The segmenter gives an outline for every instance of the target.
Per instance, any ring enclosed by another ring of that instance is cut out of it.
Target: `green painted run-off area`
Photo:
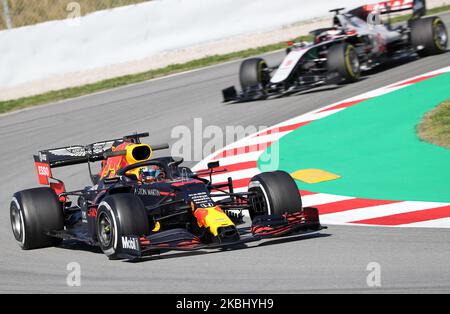
[[[273,157],[280,156],[279,160],[268,167],[263,161],[270,160],[270,149],[263,153],[258,163],[263,171],[279,169],[291,172],[301,169],[317,168],[341,175],[342,179],[314,184],[298,183],[300,188],[309,191],[374,199],[450,202],[450,150],[421,141],[417,136],[416,128],[425,114],[450,97],[450,74],[444,74],[384,95],[368,100],[330,116],[313,122],[300,128],[281,139],[278,146],[271,148],[280,150]]]

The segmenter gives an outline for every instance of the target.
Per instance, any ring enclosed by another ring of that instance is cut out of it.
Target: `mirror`
[[[220,162],[218,161],[214,161],[216,162],[212,162],[208,163],[208,169],[212,169],[220,167]]]

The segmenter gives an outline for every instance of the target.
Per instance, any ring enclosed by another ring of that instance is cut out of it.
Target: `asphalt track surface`
[[[193,129],[193,118],[203,118],[203,126],[214,125],[221,127],[241,125],[269,126],[318,108],[402,80],[450,65],[449,53],[401,64],[369,74],[360,82],[346,86],[321,88],[319,92],[310,92],[270,101],[226,105],[221,103],[221,89],[237,83],[238,61],[202,70],[143,83],[60,103],[0,116],[1,177],[0,214],[0,293],[25,292],[46,292],[201,293],[259,293],[402,292],[450,292],[450,233],[448,229],[420,229],[331,226],[321,236],[300,240],[278,240],[241,250],[166,254],[138,263],[110,261],[97,250],[83,245],[70,245],[65,248],[53,248],[22,252],[15,242],[10,228],[9,209],[10,198],[15,191],[36,186],[37,180],[31,155],[38,150],[62,145],[85,144],[98,140],[113,138],[137,131],[150,131],[151,137],[145,141],[149,143],[174,142],[170,133],[175,126],[184,125]],[[57,177],[65,178],[69,189],[79,188],[89,183],[86,165],[55,171]],[[72,261],[81,265],[81,287],[67,287],[67,265]],[[372,288],[367,285],[367,264],[377,262],[381,267],[381,287]],[[267,55],[268,62],[274,64],[281,60],[282,53]],[[445,22],[450,26],[450,15],[444,15]]]

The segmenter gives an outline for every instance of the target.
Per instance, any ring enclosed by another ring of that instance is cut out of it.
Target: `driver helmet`
[[[158,181],[164,179],[165,177],[163,170],[160,167],[152,165],[153,166],[149,166],[141,167],[139,170],[139,181],[145,183]]]

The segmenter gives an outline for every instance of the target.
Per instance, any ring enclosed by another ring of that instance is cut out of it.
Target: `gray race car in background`
[[[222,90],[224,102],[242,102],[283,96],[328,84],[352,83],[358,80],[362,71],[366,71],[386,62],[410,56],[417,55],[421,57],[443,53],[447,51],[448,34],[444,23],[438,16],[426,17],[426,5],[425,0],[394,0],[363,6],[347,11],[343,8],[331,10],[334,14],[332,27],[314,30],[310,34],[315,38],[313,42],[292,43],[287,50],[286,56],[278,67],[269,67],[263,58],[251,58],[243,61],[240,66],[239,77],[242,90],[238,92],[234,86]],[[411,10],[413,14],[406,24],[392,24],[390,14]],[[381,17],[388,15],[387,21],[382,21]]]

